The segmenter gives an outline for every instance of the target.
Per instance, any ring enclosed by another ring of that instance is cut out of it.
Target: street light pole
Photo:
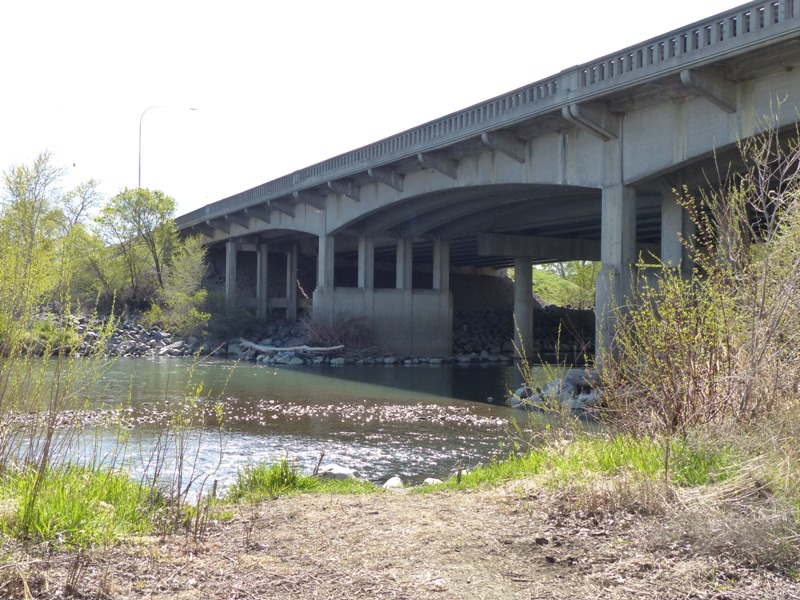
[[[154,105],[148,107],[141,113],[139,123],[138,153],[138,176],[137,187],[141,189],[141,175],[142,141],[142,125],[143,119],[146,113],[152,109],[157,108],[168,108],[167,106],[161,105]],[[198,109],[195,107],[189,107],[188,110],[196,111]]]

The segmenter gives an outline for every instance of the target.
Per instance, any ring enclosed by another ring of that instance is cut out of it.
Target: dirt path
[[[790,579],[752,566],[752,560],[699,550],[692,536],[681,535],[678,514],[644,518],[619,514],[603,520],[565,511],[563,500],[520,488],[469,493],[429,494],[388,493],[359,496],[306,496],[280,499],[257,507],[243,507],[232,521],[211,524],[200,542],[189,536],[137,539],[118,548],[92,551],[80,564],[74,556],[63,554],[25,564],[16,551],[17,571],[23,575],[34,598],[65,598],[67,585],[76,598],[257,598],[270,599],[357,598],[438,599],[719,598],[800,598],[800,586]],[[25,597],[20,577],[0,578],[0,597]]]

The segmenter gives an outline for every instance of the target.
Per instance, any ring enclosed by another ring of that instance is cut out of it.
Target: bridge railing
[[[178,227],[186,227],[335,179],[343,178],[423,152],[438,149],[488,130],[511,126],[526,119],[550,112],[569,102],[577,102],[601,95],[617,85],[626,85],[695,65],[719,56],[740,51],[788,33],[796,35],[800,19],[800,0],[761,0],[744,5],[571,69],[382,140],[299,170],[183,215],[176,220]]]
[[[611,80],[630,73],[671,62],[678,58],[742,39],[748,35],[800,17],[800,2],[796,0],[768,0],[747,4],[648,41],[644,43],[601,58],[578,67],[579,86],[584,87]]]

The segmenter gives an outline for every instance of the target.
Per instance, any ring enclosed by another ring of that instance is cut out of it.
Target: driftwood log
[[[342,345],[327,347],[311,347],[306,345],[289,347],[282,347],[266,346],[257,344],[240,337],[240,346],[245,349],[251,349],[263,354],[273,354],[279,352],[303,352],[312,354],[315,353],[327,353],[341,350],[346,346]]]

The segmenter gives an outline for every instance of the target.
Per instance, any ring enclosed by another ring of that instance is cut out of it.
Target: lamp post
[[[168,108],[167,106],[159,105],[154,105],[148,107],[141,113],[139,121],[138,155],[138,178],[137,187],[141,189],[141,169],[142,147],[142,125],[143,119],[146,113],[152,109],[157,108]],[[195,107],[188,107],[188,110],[196,111],[198,109]]]

